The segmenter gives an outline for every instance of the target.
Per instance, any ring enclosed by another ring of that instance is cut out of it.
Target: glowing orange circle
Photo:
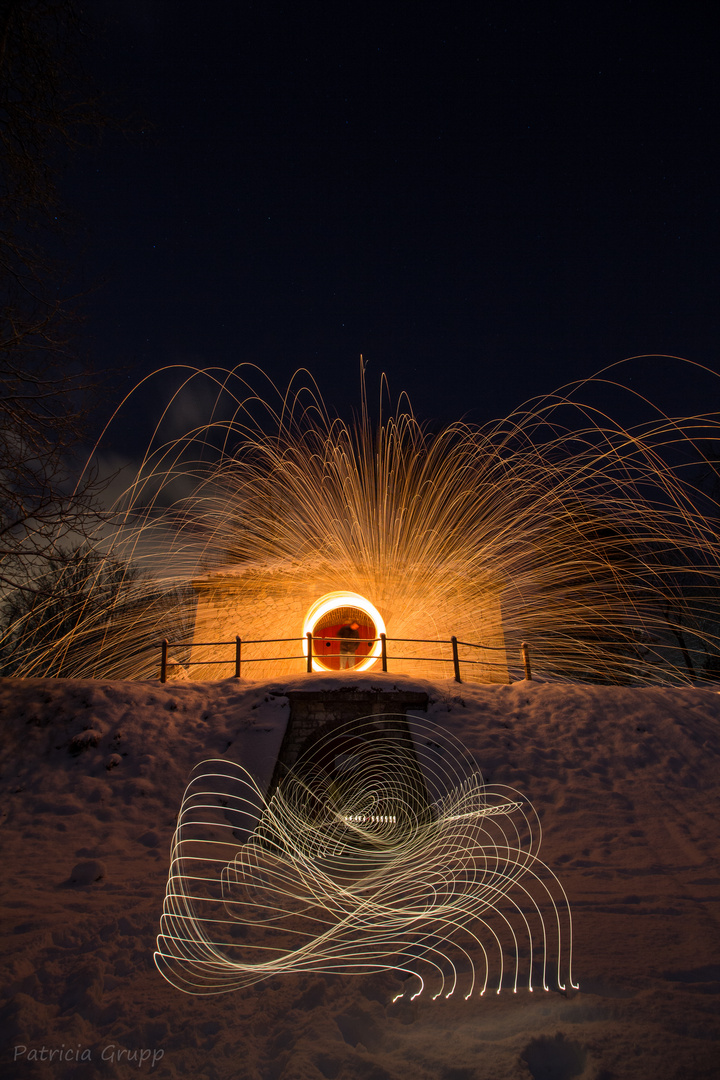
[[[357,672],[369,669],[381,655],[382,646],[380,635],[386,633],[385,624],[379,612],[368,600],[356,593],[339,591],[326,594],[314,603],[306,614],[303,629],[303,652],[307,657],[308,645],[307,633],[314,634],[317,623],[327,614],[337,608],[344,607],[353,607],[366,614],[375,626],[376,638],[369,652],[352,670]],[[313,654],[312,665],[314,671],[323,671],[334,670],[324,666],[317,657]]]

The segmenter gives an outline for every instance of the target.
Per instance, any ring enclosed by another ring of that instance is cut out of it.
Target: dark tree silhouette
[[[65,222],[55,182],[69,152],[99,130],[102,121],[96,104],[85,91],[77,60],[82,29],[77,7],[69,0],[0,0],[0,150],[3,160],[0,194],[0,451],[0,585],[28,589],[39,560],[57,559],[64,539],[86,533],[95,514],[96,478],[88,474],[77,484],[78,461],[88,427],[94,380],[72,351],[70,337],[79,317],[73,298],[64,295],[62,266],[52,255]]]
[[[186,590],[168,589],[132,564],[104,555],[82,544],[63,552],[39,568],[27,589],[13,591],[0,608],[0,675],[7,677],[90,677],[113,678],[156,677],[159,661],[158,643],[162,638],[187,639],[190,635],[190,600]]]

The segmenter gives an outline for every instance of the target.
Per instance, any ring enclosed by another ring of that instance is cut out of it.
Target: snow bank
[[[344,673],[268,682],[158,683],[10,680],[0,681],[0,805],[3,881],[2,1075],[6,1077],[123,1077],[134,1075],[254,1080],[437,1080],[593,1079],[690,1080],[718,1077],[720,965],[720,849],[716,790],[720,773],[720,696],[703,689],[636,689],[531,683],[486,687]],[[515,786],[533,802],[543,825],[542,858],[557,872],[569,896],[576,925],[575,967],[581,990],[572,996],[522,992],[472,999],[389,1001],[402,985],[394,973],[371,976],[284,976],[232,994],[210,998],[188,997],[163,982],[152,961],[176,816],[190,769],[204,758],[224,757],[243,764],[266,786],[288,721],[287,691],[349,686],[427,690],[430,720],[447,727],[474,755],[487,781]]]

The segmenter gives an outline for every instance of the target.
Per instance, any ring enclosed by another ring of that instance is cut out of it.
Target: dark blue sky
[[[385,371],[395,394],[406,389],[422,418],[484,420],[506,413],[525,399],[636,353],[672,353],[718,368],[718,71],[714,14],[709,3],[604,5],[476,3],[389,6],[218,2],[206,7],[168,0],[137,0],[124,4],[98,3],[106,23],[92,55],[95,75],[117,110],[139,117],[136,134],[106,136],[98,150],[77,159],[65,187],[88,230],[78,284],[105,283],[88,300],[85,339],[101,366],[125,368],[125,386],[157,367],[178,363],[231,366],[253,361],[283,384],[297,367],[310,367],[331,406],[345,414],[357,403],[358,356],[365,355],[370,383]],[[682,389],[690,408],[711,407],[693,396],[674,365],[643,365],[641,389],[672,409]],[[116,438],[140,437],[149,417],[141,410]]]

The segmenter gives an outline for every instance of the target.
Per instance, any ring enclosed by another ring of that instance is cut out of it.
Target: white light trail
[[[511,788],[486,786],[474,762],[454,737],[419,717],[407,718],[382,715],[339,724],[310,745],[268,801],[243,766],[222,759],[198,764],[184,795],[177,826],[155,960],[160,971],[171,984],[194,995],[228,992],[280,974],[309,971],[355,974],[397,970],[415,996],[431,985],[434,997],[451,995],[461,987],[466,998],[494,990],[572,985],[572,920],[565,892],[553,872],[539,860],[540,826],[533,808]],[[348,769],[348,749],[355,765]]]

